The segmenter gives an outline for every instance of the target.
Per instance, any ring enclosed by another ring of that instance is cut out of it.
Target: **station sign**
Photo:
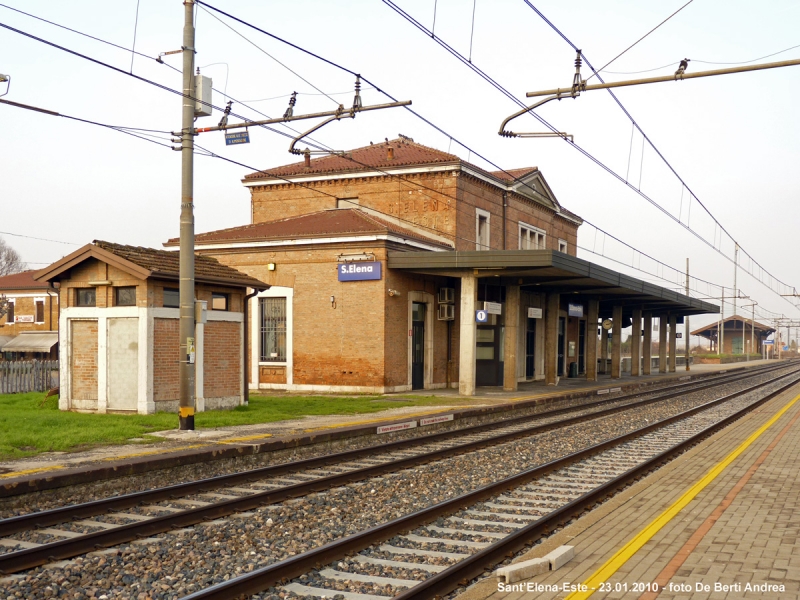
[[[529,307],[528,308],[528,318],[538,319],[542,318],[543,314],[543,310],[541,308]]]
[[[502,304],[500,303],[490,302],[486,301],[488,302],[484,302],[484,309],[488,314],[501,315],[502,313]]]
[[[583,317],[584,315],[583,305],[579,304],[568,303],[568,316],[573,317]]]
[[[488,314],[486,310],[477,310],[475,319],[477,323],[484,323],[488,322]]]
[[[371,261],[369,262],[352,262],[340,264],[337,269],[338,273],[338,281],[350,281],[377,280],[381,280],[381,263],[378,261]]]
[[[243,132],[225,132],[225,140],[226,146],[233,145],[242,144],[246,144],[250,143],[248,130]]]
[[[766,340],[761,343],[764,345],[774,345],[774,340]]]

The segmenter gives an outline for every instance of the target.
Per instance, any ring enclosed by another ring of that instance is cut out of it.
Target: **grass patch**
[[[151,415],[91,414],[58,411],[58,397],[52,397],[43,402],[44,393],[19,394],[0,395],[0,459],[20,458],[53,451],[75,451],[99,446],[125,443],[132,438],[144,438],[149,442],[163,441],[161,437],[148,436],[153,432],[178,428],[178,415],[173,413],[158,413]],[[381,396],[333,397],[321,396],[266,396],[251,394],[249,405],[236,407],[232,410],[203,412],[195,415],[195,425],[197,429],[264,423],[300,418],[309,415],[351,415],[372,413],[392,408],[452,404],[453,400],[430,396],[387,399]]]

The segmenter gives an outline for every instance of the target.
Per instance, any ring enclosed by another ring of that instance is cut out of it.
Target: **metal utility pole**
[[[720,329],[719,339],[720,341],[718,352],[721,355],[724,350],[724,332],[725,322],[724,315],[725,311],[724,307],[725,303],[725,289],[726,288],[722,287],[721,306]]]
[[[179,337],[180,375],[179,426],[180,430],[194,430],[195,396],[195,316],[194,305],[195,289],[193,190],[193,148],[195,105],[194,67],[195,43],[195,31],[193,22],[194,0],[183,0],[185,19],[183,34],[183,95],[181,139],[182,172],[181,187],[180,239],[179,260],[179,302],[180,306]]]
[[[745,308],[746,306],[750,306],[752,310],[751,317],[751,345],[746,355],[746,362],[749,362],[749,355],[754,352],[754,322],[754,310],[756,305],[758,304],[757,301],[753,300],[751,305],[743,305],[742,308]],[[744,338],[746,334],[745,329],[743,325],[743,346],[744,344]]]
[[[733,315],[734,319],[733,323],[734,327],[734,338],[732,338],[732,355],[733,353],[733,340],[735,339],[737,323],[737,314],[736,316],[738,291],[737,285],[738,265],[738,256],[739,248],[738,243],[735,243],[734,272],[733,301]],[[742,339],[742,349],[744,349],[744,333]]]
[[[691,349],[690,348],[690,326],[689,317],[687,314],[684,319],[685,331],[686,338],[685,343],[685,370],[690,371],[690,366],[689,362]],[[686,281],[685,285],[686,289],[686,296],[689,296],[690,279],[689,278],[689,259],[687,256],[686,263]]]

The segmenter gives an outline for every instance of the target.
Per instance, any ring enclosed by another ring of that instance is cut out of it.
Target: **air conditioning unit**
[[[442,320],[447,321],[454,320],[455,316],[455,306],[452,304],[439,304],[438,309],[438,314],[437,316],[438,320]]]
[[[454,304],[455,300],[455,288],[440,288],[438,291],[438,300],[439,304]]]

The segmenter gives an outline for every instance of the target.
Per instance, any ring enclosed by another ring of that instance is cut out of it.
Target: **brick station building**
[[[146,414],[162,411],[177,412],[179,401],[179,362],[187,359],[179,354],[179,254],[175,252],[95,241],[37,272],[35,279],[40,282],[59,283],[60,311],[60,409],[88,412],[134,412]],[[196,299],[201,303],[200,320],[196,328],[195,383],[196,411],[235,407],[245,402],[246,390],[244,382],[245,340],[243,333],[247,288],[263,290],[269,287],[260,281],[221,264],[211,257],[197,256],[195,262]]]
[[[272,286],[251,300],[249,375],[250,388],[316,391],[384,392],[453,387],[472,395],[477,384],[515,389],[520,381],[542,380],[551,385],[571,372],[597,378],[598,354],[597,327],[601,318],[615,342],[609,369],[613,378],[620,376],[621,328],[630,324],[645,321],[643,345],[645,372],[649,372],[649,338],[654,317],[670,323],[671,358],[660,360],[662,370],[675,369],[675,326],[685,315],[719,311],[717,307],[589,263],[576,257],[577,232],[582,219],[561,206],[537,167],[501,172],[489,172],[449,154],[403,138],[323,157],[253,173],[242,181],[251,193],[251,224],[196,235],[196,250]],[[177,238],[165,245],[177,248]]]
[[[7,315],[0,317],[0,359],[56,359],[58,354],[58,318],[59,312],[58,291],[48,283],[39,281],[34,278],[35,271],[31,270],[0,277],[0,294],[8,300],[9,304]]]

